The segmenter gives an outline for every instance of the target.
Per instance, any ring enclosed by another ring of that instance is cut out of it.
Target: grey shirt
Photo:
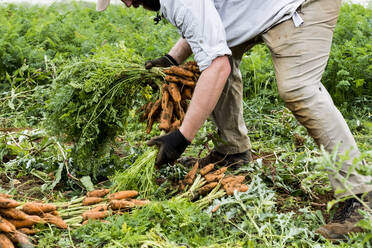
[[[253,38],[276,24],[289,19],[295,14],[296,10],[305,0],[160,0],[162,15],[177,28],[180,33],[188,42],[194,54],[195,59],[201,70],[206,69],[216,57],[226,55],[232,55],[229,47],[233,47],[241,44]]]

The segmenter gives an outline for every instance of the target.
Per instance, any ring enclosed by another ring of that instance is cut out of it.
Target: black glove
[[[190,143],[183,135],[178,129],[168,134],[156,137],[148,141],[147,145],[151,146],[156,145],[160,148],[159,149],[156,160],[155,165],[160,166],[168,163],[172,163],[180,157]]]
[[[146,61],[145,63],[145,67],[146,69],[150,69],[153,67],[167,67],[174,66],[172,65],[178,66],[178,64],[176,60],[174,58],[167,54],[163,55],[165,56],[152,60]]]

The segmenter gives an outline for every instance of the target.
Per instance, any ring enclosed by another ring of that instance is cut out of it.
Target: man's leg
[[[291,20],[286,21],[274,27],[263,35],[264,40],[271,50],[272,58],[276,72],[279,94],[300,123],[305,126],[318,145],[323,145],[328,152],[332,152],[336,145],[339,145],[338,150],[339,154],[343,154],[348,151],[351,159],[345,162],[337,176],[329,175],[333,188],[345,190],[336,197],[351,195],[345,188],[342,182],[344,178],[348,173],[352,160],[360,155],[355,141],[343,117],[334,104],[326,89],[321,82],[321,78],[327,63],[331,46],[333,34],[342,0],[310,0],[305,2],[300,13],[305,23],[296,28]],[[371,181],[371,177],[365,177],[353,172],[347,179],[347,184],[354,194],[364,193],[372,190],[372,185],[366,184]]]

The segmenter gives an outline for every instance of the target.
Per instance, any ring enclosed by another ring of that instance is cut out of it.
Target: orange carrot
[[[133,202],[126,200],[111,200],[109,204],[109,207],[114,210],[126,209],[129,208],[137,206]]]
[[[82,216],[84,220],[95,219],[102,219],[107,217],[108,215],[109,217],[109,211],[105,210],[106,211],[92,211],[91,210],[84,212],[82,215]]]
[[[181,121],[179,120],[175,120],[171,125],[169,129],[169,131],[173,131],[177,129],[181,126]]]
[[[160,111],[159,110],[161,104],[161,100],[159,98],[153,105],[148,115],[147,129],[146,132],[149,133],[150,133],[154,122],[156,118],[156,114]]]
[[[66,223],[65,223],[61,217],[52,215],[53,214],[48,213],[44,213],[43,216],[43,220],[51,224],[53,224],[59,228],[63,229],[67,229],[68,227]]]
[[[173,76],[167,75],[165,78],[166,81],[170,83],[178,83],[182,84],[186,86],[195,87],[195,82],[193,81],[187,80]]]
[[[0,234],[0,247],[3,248],[14,248],[14,246],[12,242],[5,234],[1,233]]]
[[[213,182],[209,183],[199,189],[198,193],[201,195],[205,195],[207,194],[217,186],[219,184],[216,182]]]
[[[0,197],[0,208],[14,208],[19,206],[21,204],[16,201],[8,198]]]
[[[103,198],[97,197],[85,197],[82,203],[84,205],[82,206],[86,206],[93,205],[99,203],[103,201]]]
[[[170,69],[171,73],[182,77],[191,78],[195,75],[190,71],[186,70],[180,67],[175,66],[171,66]]]
[[[96,189],[98,190],[94,190],[87,193],[87,196],[90,197],[103,197],[107,195],[110,191],[109,189]]]
[[[224,174],[216,174],[218,175],[211,173],[209,174],[208,174],[204,176],[207,182],[216,182],[220,180],[224,177]]]
[[[173,110],[173,103],[170,101],[169,101],[166,108],[163,109],[161,115],[159,127],[159,129],[167,131],[170,129],[171,122]]]
[[[0,231],[2,232],[6,232],[6,233],[15,231],[16,229],[16,227],[11,223],[7,220],[5,219],[0,216]]]
[[[184,183],[188,185],[192,185],[194,181],[199,165],[199,163],[197,160],[193,167],[185,177],[184,179]]]
[[[53,204],[48,204],[37,202],[31,202],[24,204],[22,208],[23,212],[27,213],[28,214],[36,214],[36,215],[49,212],[55,211],[58,208]]]
[[[102,205],[95,207],[89,210],[90,211],[99,212],[100,211],[104,211],[108,210],[108,209],[107,205]]]
[[[13,243],[18,244],[19,247],[32,248],[35,246],[33,244],[26,234],[22,233],[18,231],[17,231],[13,233],[10,233],[6,234],[7,236]]]
[[[245,176],[226,176],[228,177],[224,177],[221,181],[221,184],[224,185],[228,183],[234,182],[237,183],[241,183],[245,180]]]
[[[210,211],[213,213],[214,213],[220,208],[221,204],[219,204]]]
[[[39,232],[40,232],[40,230],[31,228],[22,228],[18,229],[18,231],[23,233],[27,235],[33,235]]]
[[[175,113],[179,120],[183,121],[185,114],[185,113],[180,103],[181,102],[178,102],[174,104],[174,107]]]
[[[200,170],[200,174],[203,176],[207,174],[214,169],[215,164],[211,163],[205,166]]]
[[[130,201],[136,205],[134,206],[144,206],[150,203],[150,201],[148,200],[143,200],[131,199]]]
[[[29,217],[25,220],[16,220],[10,219],[9,222],[13,224],[16,228],[29,227],[35,225],[35,224],[44,223],[44,220],[42,219],[38,216],[27,216]]]
[[[168,89],[169,93],[174,101],[174,102],[179,103],[181,100],[181,95],[177,85],[174,83],[170,83],[168,87]]]
[[[0,214],[5,217],[18,220],[22,220],[27,219],[28,215],[21,211],[17,209],[13,208],[9,208],[7,209],[0,209]]]
[[[124,199],[133,198],[138,196],[138,191],[132,190],[128,190],[126,191],[120,191],[109,195],[108,198],[111,200],[119,200]]]
[[[7,194],[3,193],[0,193],[0,198],[12,198],[12,195]]]

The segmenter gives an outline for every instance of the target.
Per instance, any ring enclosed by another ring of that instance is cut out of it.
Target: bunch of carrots
[[[203,179],[202,181],[203,185],[197,191],[198,195],[205,196],[219,185],[222,186],[227,195],[232,195],[235,190],[239,192],[246,192],[248,189],[248,185],[244,184],[245,176],[241,175],[237,176],[231,175],[225,175],[226,170],[227,172],[228,167],[222,167],[215,170],[216,164],[214,163],[209,164],[199,169],[199,165],[198,160],[192,168],[185,177],[180,183],[180,190],[184,190],[186,186],[193,186],[196,176],[198,172]]]
[[[101,220],[113,214],[120,214],[124,211],[128,211],[132,208],[147,205],[151,201],[134,199],[138,196],[138,191],[132,190],[122,191],[110,194],[110,189],[100,189],[88,192],[86,196],[81,198],[76,199],[70,202],[56,203],[29,202],[25,203],[21,203],[13,200],[11,195],[5,194],[0,194],[0,248],[11,248],[16,246],[25,247],[34,247],[32,242],[28,235],[33,235],[41,230],[35,229],[35,225],[52,224],[61,229],[66,229],[69,227],[77,227],[82,224],[86,224],[89,220]]]
[[[198,67],[193,60],[182,65],[163,69],[165,76],[165,82],[161,87],[161,93],[159,98],[154,102],[150,102],[144,105],[141,109],[143,112],[141,116],[141,120],[147,120],[147,127],[146,132],[150,133],[155,122],[159,122],[159,129],[168,132],[179,128],[183,120],[193,93],[197,81],[200,75],[200,72]]]

